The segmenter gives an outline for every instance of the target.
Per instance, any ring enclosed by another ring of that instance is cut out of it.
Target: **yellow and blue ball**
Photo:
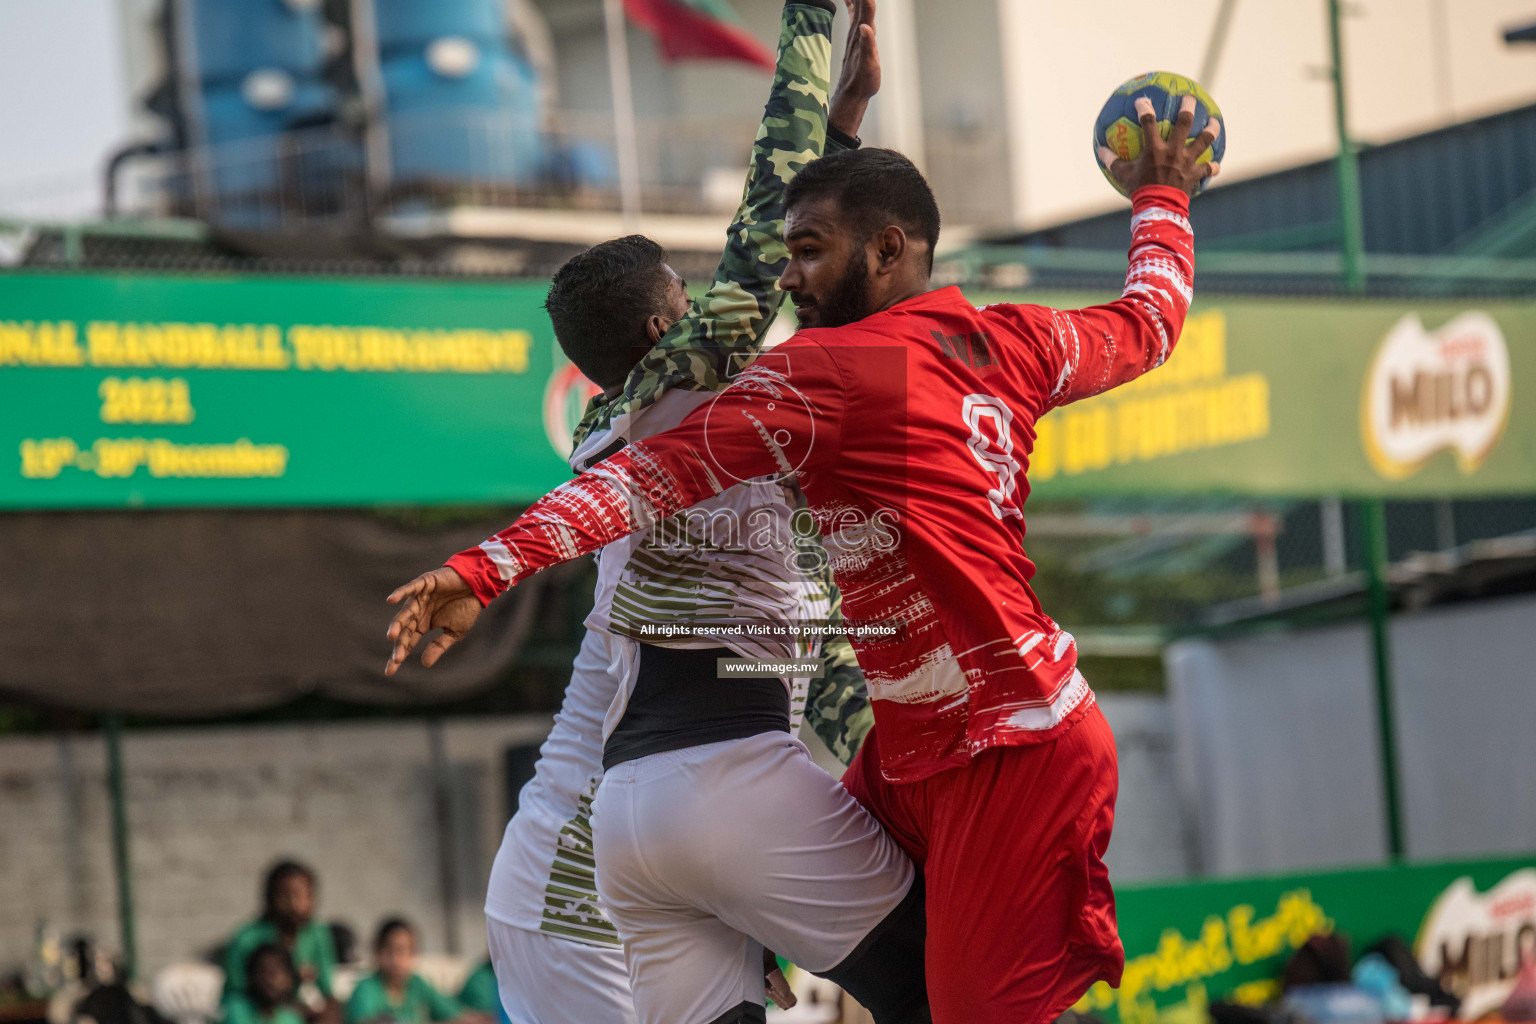
[[[1199,159],[1202,163],[1223,160],[1226,138],[1226,124],[1218,106],[1206,90],[1191,78],[1168,72],[1150,72],[1127,81],[1114,91],[1101,110],[1095,123],[1093,145],[1096,164],[1100,148],[1107,147],[1123,160],[1134,161],[1142,154],[1143,135],[1135,105],[1137,99],[1144,97],[1150,101],[1157,116],[1160,135],[1166,140],[1179,113],[1183,95],[1193,95],[1197,100],[1189,138],[1194,140],[1212,118],[1222,121],[1222,130],[1213,144]],[[1123,195],[1129,195],[1125,187],[1100,163],[1100,170],[1113,187]],[[1205,178],[1196,191],[1202,191],[1211,179]]]

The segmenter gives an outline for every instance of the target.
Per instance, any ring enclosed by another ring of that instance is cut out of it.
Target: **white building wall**
[[[1200,836],[1197,865],[1212,874],[1236,874],[1379,862],[1388,853],[1371,643],[1364,622],[1329,627],[1219,640],[1189,639],[1171,645],[1165,655],[1185,797]],[[1413,860],[1536,851],[1536,749],[1530,740],[1536,724],[1536,599],[1525,595],[1393,615],[1390,634],[1398,773],[1406,855]]]
[[[1114,883],[1170,880],[1186,877],[1193,872],[1194,838],[1176,782],[1176,764],[1172,718],[1166,699],[1158,694],[1098,694],[1099,703],[1115,735],[1120,783],[1113,836],[1105,859]]]
[[[290,855],[311,864],[321,876],[320,915],[349,922],[365,942],[383,916],[401,912],[418,923],[428,950],[448,950],[428,726],[414,720],[397,724],[326,724],[129,731],[123,744],[141,961],[146,970],[211,949],[258,909],[260,883],[268,865]],[[64,931],[86,930],[114,949],[118,936],[103,744],[99,733],[57,738],[18,738],[0,744],[0,966],[26,958],[38,919]],[[505,822],[502,754],[506,746],[539,741],[549,726],[547,716],[450,721],[444,725],[444,747],[457,799],[451,800],[461,897],[456,909],[458,946],[467,956],[483,952],[483,885]]]

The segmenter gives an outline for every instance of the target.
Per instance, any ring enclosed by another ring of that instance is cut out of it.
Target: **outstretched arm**
[[[846,0],[852,22],[840,78],[829,109],[833,0],[789,0],[783,12],[776,73],[752,153],[742,202],[727,232],[727,244],[709,289],[631,371],[622,393],[611,400],[595,399],[574,434],[577,445],[618,416],[645,408],[670,388],[719,391],[756,356],[783,300],[777,283],[788,257],[783,241],[784,190],[791,178],[825,151],[855,147],[866,106],[879,87],[880,73],[873,25],[875,0]]]
[[[832,48],[830,34],[835,8],[833,0],[796,0],[784,6],[775,79],[753,147],[741,205],[727,231],[726,245],[713,281],[690,315],[672,329],[632,370],[618,405],[625,410],[643,407],[671,387],[719,391],[755,356],[783,298],[776,284],[788,257],[783,241],[784,193],[789,181],[807,164],[821,156],[826,146]]]
[[[831,356],[818,343],[801,337],[765,355],[712,401],[693,411],[677,428],[632,444],[541,498],[510,527],[395,591],[387,600],[401,606],[387,630],[394,647],[385,674],[392,674],[429,630],[444,629],[423,651],[422,664],[430,666],[469,630],[482,607],[511,586],[540,570],[585,555],[714,495],[739,482],[771,474],[824,470],[837,462],[847,386]]]
[[[988,306],[988,314],[1014,321],[1024,336],[1043,339],[1035,352],[1049,408],[1099,394],[1163,364],[1176,344],[1192,298],[1194,265],[1193,236],[1188,218],[1190,193],[1218,165],[1198,163],[1198,157],[1211,145],[1222,126],[1214,119],[1196,139],[1188,138],[1194,107],[1193,97],[1188,97],[1168,140],[1161,139],[1149,101],[1137,101],[1145,140],[1143,156],[1134,163],[1116,160],[1105,150],[1112,173],[1134,188],[1128,273],[1121,298],[1110,304],[1068,311],[1029,305]]]

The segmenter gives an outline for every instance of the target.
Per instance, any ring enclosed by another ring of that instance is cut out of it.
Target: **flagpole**
[[[621,209],[626,230],[633,231],[638,229],[640,210],[640,188],[636,130],[622,0],[604,0],[604,14],[613,98],[617,160],[620,183]]]

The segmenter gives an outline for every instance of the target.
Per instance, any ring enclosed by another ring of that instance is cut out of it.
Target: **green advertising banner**
[[[532,500],[570,476],[557,447],[568,449],[570,416],[584,406],[590,386],[560,357],[542,305],[545,285],[134,276],[44,276],[0,275],[0,396],[0,508],[63,508],[146,506],[354,506],[380,503],[517,502]]]
[[[1042,418],[1028,476],[1035,493],[1056,497],[1117,493],[1225,492],[1298,496],[1462,496],[1532,493],[1536,479],[1536,304],[1525,303],[1198,299],[1167,365],[1107,394],[1065,407]]]
[[[0,508],[372,505],[382,503],[516,503],[533,500],[568,476],[561,454],[592,387],[559,356],[542,305],[543,282],[509,284],[17,273],[0,276],[0,454]],[[1127,386],[1044,417],[1028,477],[1037,492],[1049,496],[1217,491],[1282,495],[1486,495],[1536,492],[1536,402],[1519,398],[1536,378],[1536,304],[1222,300],[1198,303],[1168,365]],[[1063,308],[1094,301],[1077,294],[1030,297]]]
[[[1512,987],[1522,949],[1536,944],[1536,855],[1510,859],[1377,867],[1321,873],[1117,888],[1117,913],[1127,963],[1119,989],[1097,983],[1074,1008],[1123,1024],[1205,1020],[1204,1006],[1219,1000],[1259,1005],[1280,997],[1279,976],[1292,955],[1315,933],[1342,933],[1351,940],[1355,956],[1384,936],[1395,934],[1411,945],[1423,969],[1464,1002],[1458,1019],[1472,1020],[1501,1005]]]

